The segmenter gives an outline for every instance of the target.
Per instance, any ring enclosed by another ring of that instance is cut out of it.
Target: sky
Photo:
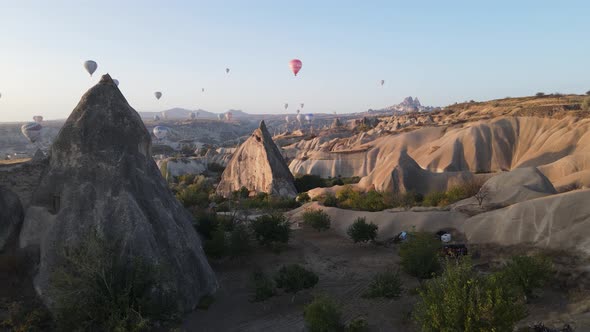
[[[418,96],[424,105],[442,106],[471,99],[479,101],[515,96],[531,95],[537,92],[583,93],[590,89],[590,45],[588,41],[590,1],[439,1],[334,1],[328,0],[302,1],[222,1],[81,0],[61,1],[0,0],[0,121],[27,121],[39,113],[47,119],[65,119],[86,91],[106,72],[121,82],[119,87],[136,111],[159,111],[175,107],[223,112],[229,109],[239,109],[251,113],[295,113],[297,104],[305,103],[304,112],[356,112],[380,108],[401,102],[405,96]],[[99,64],[97,72],[90,78],[81,65],[90,58]],[[287,63],[294,58],[302,59],[303,67],[296,78],[290,71]],[[163,91],[161,100],[155,100],[154,91]],[[231,68],[230,75],[225,74],[225,67]],[[289,109],[284,111],[283,104],[290,103]]]

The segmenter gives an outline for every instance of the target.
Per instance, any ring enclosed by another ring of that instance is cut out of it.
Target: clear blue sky
[[[546,92],[582,93],[590,89],[589,1],[484,1],[420,1],[255,1],[135,1],[129,0],[109,1],[33,1],[0,1],[0,121],[29,120],[35,113],[51,118],[66,118],[85,91],[107,72],[121,81],[120,88],[137,111],[155,111],[174,107],[199,108],[219,112],[232,108],[254,113],[285,113],[283,103],[290,103],[289,113],[295,112],[295,105],[303,101],[307,112],[354,112],[398,103],[405,95],[419,96],[424,105],[443,105],[471,99],[482,100]],[[87,59],[97,60],[99,67],[93,78],[88,77],[81,65]],[[302,59],[303,67],[297,79],[289,72],[288,61],[293,58]],[[159,102],[152,95],[157,89],[165,94]],[[378,85],[381,78],[387,80],[383,89]],[[232,68],[229,77],[223,72],[226,67]]]

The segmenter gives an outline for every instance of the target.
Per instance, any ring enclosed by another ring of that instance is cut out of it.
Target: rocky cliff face
[[[254,131],[250,138],[243,143],[236,152],[228,164],[223,174],[217,189],[218,194],[226,196],[243,187],[255,192],[264,192],[274,195],[285,197],[295,197],[297,194],[294,184],[294,179],[280,151],[274,142],[263,121],[261,121],[259,128]]]
[[[36,246],[40,247],[40,265],[34,284],[43,299],[48,300],[52,272],[60,260],[60,253],[64,247],[75,247],[81,244],[88,235],[95,232],[109,243],[119,243],[118,255],[129,261],[139,256],[150,264],[166,266],[152,295],[156,298],[173,295],[179,310],[185,311],[192,310],[203,295],[212,293],[216,288],[216,280],[203,252],[200,240],[191,224],[191,216],[172,195],[150,154],[151,146],[150,136],[139,115],[129,104],[109,76],[105,74],[100,82],[85,94],[62,128],[51,149],[49,164],[27,210],[20,238],[21,247]]]
[[[0,253],[4,250],[8,242],[12,242],[11,240],[17,236],[23,220],[23,209],[19,197],[13,192],[0,186]]]

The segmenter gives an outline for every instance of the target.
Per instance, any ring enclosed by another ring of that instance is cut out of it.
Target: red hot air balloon
[[[297,74],[300,70],[302,66],[302,62],[301,61],[297,59],[294,59],[289,62],[289,66],[296,77],[297,75]]]

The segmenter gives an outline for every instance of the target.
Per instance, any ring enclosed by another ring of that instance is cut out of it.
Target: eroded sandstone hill
[[[150,136],[139,115],[129,104],[109,76],[105,76],[84,95],[65,123],[51,148],[49,164],[28,207],[20,236],[20,247],[38,247],[40,251],[40,262],[35,287],[44,300],[48,300],[52,272],[60,262],[63,248],[74,248],[83,244],[89,235],[94,233],[109,243],[117,244],[115,253],[125,261],[131,262],[139,256],[150,264],[163,267],[157,277],[157,287],[150,295],[156,298],[172,298],[178,310],[186,311],[194,309],[201,297],[214,291],[218,285],[201,247],[201,242],[192,225],[192,218],[171,193],[151,156],[151,141]]]
[[[221,181],[217,187],[217,191],[219,195],[227,196],[243,187],[247,188],[250,192],[264,192],[273,195],[294,198],[297,194],[294,184],[294,179],[279,149],[273,141],[271,136],[266,127],[264,121],[261,121],[259,128],[254,131],[250,138],[243,143],[234,154],[222,175]]]

